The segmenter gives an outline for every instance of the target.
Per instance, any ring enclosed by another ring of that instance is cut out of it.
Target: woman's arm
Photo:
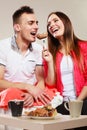
[[[80,94],[77,99],[80,100],[85,100],[83,99],[87,98],[87,86],[84,86]]]
[[[46,69],[47,73],[46,71],[45,81],[48,85],[52,85],[51,86],[55,84],[55,74],[54,65],[53,58],[51,54],[48,49],[47,49],[43,47],[43,50],[42,55],[44,60],[46,61],[47,65],[47,71]]]

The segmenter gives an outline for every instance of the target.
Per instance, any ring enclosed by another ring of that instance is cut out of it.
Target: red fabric
[[[74,80],[77,97],[79,95],[83,87],[83,86],[87,86],[87,41],[79,41],[79,44],[78,42],[80,49],[81,53],[83,57],[84,67],[84,72],[83,72],[78,68],[78,64],[75,60],[75,55],[73,51],[72,54],[74,62]],[[56,67],[57,81],[56,85],[57,89],[60,93],[62,95],[63,90],[63,86],[61,78],[60,65],[63,55],[62,53],[58,52],[56,56]],[[46,68],[45,73],[47,73],[47,65],[45,62],[44,66],[45,70]]]
[[[25,92],[17,88],[9,88],[7,89],[6,89],[1,92],[0,93],[0,108],[2,108],[7,109],[8,107],[8,101],[11,100],[17,99],[21,100],[22,99],[23,101],[23,97],[20,96]],[[58,91],[55,89],[50,89],[46,88],[45,91],[47,94],[47,96],[48,94],[50,98],[53,99],[53,97],[56,95],[54,94]],[[39,100],[39,104],[36,103],[35,101],[33,105],[36,106],[40,105],[39,106],[43,105],[42,102],[41,103]]]
[[[1,92],[0,93],[0,108],[2,108],[7,109],[8,105],[8,101],[11,100],[18,99],[22,100],[24,98],[20,97],[22,96],[20,95],[24,93],[20,90],[16,88],[9,88],[7,89],[6,89]]]

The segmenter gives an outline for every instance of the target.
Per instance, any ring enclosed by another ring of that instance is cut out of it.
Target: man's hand
[[[44,105],[49,104],[51,100],[51,99],[47,94],[45,91],[45,89],[43,92],[38,95],[39,96],[34,97],[36,102],[37,102],[38,106],[39,104],[40,106],[39,101]]]
[[[21,95],[23,97],[24,101],[24,107],[32,107],[34,102],[33,96],[32,95],[28,93],[25,93]]]
[[[33,90],[33,94],[34,98],[38,105],[40,105],[39,102],[40,102],[44,105],[48,104],[51,100],[51,98],[47,95],[46,90],[47,89],[43,89],[37,86],[35,86]]]
[[[48,104],[51,100],[47,94],[45,89],[43,89],[38,86],[33,86],[29,91],[29,92],[33,97],[34,98],[38,105],[40,105],[39,102],[39,101],[42,102],[43,106],[44,105]]]

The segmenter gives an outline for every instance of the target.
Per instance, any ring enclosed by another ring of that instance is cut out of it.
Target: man
[[[23,6],[14,12],[13,17],[13,26],[15,35],[13,37],[0,41],[0,89],[2,90],[12,88],[17,88],[25,91],[23,93],[21,96],[23,97],[24,102],[24,106],[31,107],[36,100],[37,104],[39,99],[43,104],[44,104],[48,103],[50,99],[49,98],[45,92],[44,89],[45,88],[44,83],[42,65],[42,48],[39,44],[35,43],[37,33],[38,29],[38,22],[34,13],[33,9],[27,6]]]

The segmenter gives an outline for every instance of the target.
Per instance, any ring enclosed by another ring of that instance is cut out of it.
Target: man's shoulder
[[[12,37],[10,37],[0,40],[0,44],[7,44],[11,42]]]
[[[11,46],[11,37],[8,37],[8,38],[1,40],[0,41],[0,51],[2,50],[5,51],[3,52],[8,51],[8,53]]]

